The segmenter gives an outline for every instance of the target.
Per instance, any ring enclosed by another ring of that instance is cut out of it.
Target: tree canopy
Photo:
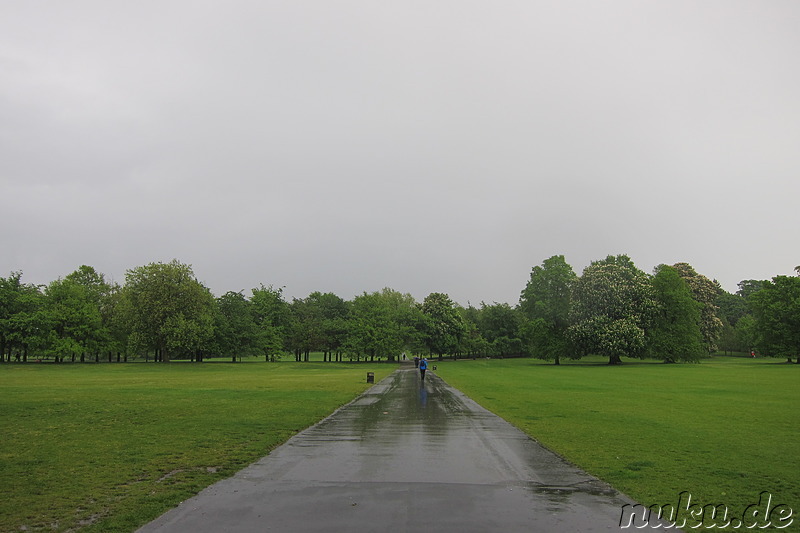
[[[750,302],[755,318],[755,329],[757,336],[757,342],[761,350],[772,355],[785,357],[789,360],[794,357],[800,364],[800,277],[776,276],[770,281],[765,281],[760,290],[751,295]]]
[[[558,365],[562,357],[576,357],[578,353],[571,348],[566,332],[570,324],[573,290],[578,278],[572,268],[561,254],[543,261],[542,265],[533,267],[527,284],[520,297],[519,308],[527,320],[522,323],[522,336],[527,344],[530,352],[536,357],[548,360],[554,360]]]
[[[533,268],[516,306],[501,302],[462,307],[443,292],[432,292],[418,303],[412,295],[389,288],[360,294],[348,301],[330,292],[314,291],[304,298],[284,299],[283,288],[261,285],[250,292],[228,292],[217,298],[195,276],[191,267],[176,260],[166,263],[152,263],[128,270],[122,286],[106,282],[104,275],[87,264],[44,286],[23,283],[21,271],[0,278],[0,361],[26,361],[31,353],[38,359],[98,361],[102,358],[143,357],[161,362],[180,357],[201,362],[206,356],[226,357],[235,362],[244,357],[261,357],[270,362],[293,353],[296,361],[308,361],[310,352],[322,352],[324,361],[395,359],[405,352],[457,357],[496,356],[532,356],[556,362],[599,353],[614,365],[626,358],[654,357],[667,362],[691,362],[708,355],[717,345],[725,350],[800,359],[797,335],[798,277],[778,276],[769,281],[743,280],[735,294],[725,292],[717,282],[697,273],[689,263],[657,266],[652,276],[640,271],[626,254],[592,262],[578,277],[562,255],[554,255]]]
[[[169,361],[172,352],[194,352],[212,335],[214,300],[211,292],[195,278],[191,266],[174,260],[169,263],[153,263],[129,270],[126,274],[126,283],[123,291],[132,336],[139,345],[156,348],[162,361]]]
[[[425,319],[424,326],[426,343],[431,352],[441,356],[445,353],[451,353],[456,349],[465,330],[461,315],[458,312],[454,303],[446,293],[431,293],[424,300],[421,307],[421,312]]]
[[[648,332],[648,353],[653,357],[669,362],[697,362],[704,354],[703,338],[700,328],[700,316],[702,305],[694,299],[690,288],[674,267],[659,265],[652,280],[654,295],[657,304],[653,318],[652,326]]]
[[[717,316],[717,307],[715,303],[718,297],[720,290],[717,284],[705,276],[696,272],[694,268],[687,263],[676,263],[673,267],[677,270],[680,276],[685,280],[692,292],[693,297],[700,305],[700,325],[707,352],[714,352],[717,348],[717,343],[723,327],[723,323]]]
[[[646,274],[637,268],[627,255],[609,256],[604,260],[592,262],[584,271],[575,286],[571,320],[570,335],[580,353],[594,353],[609,357],[609,364],[619,364],[622,357],[642,358],[645,354],[645,331],[650,325],[657,307],[652,286]]]

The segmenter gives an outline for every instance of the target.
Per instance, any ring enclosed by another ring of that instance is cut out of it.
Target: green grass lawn
[[[392,372],[394,365],[298,363],[261,364],[176,363],[165,364],[52,364],[0,365],[0,531],[65,531],[80,528],[84,531],[129,532],[212,483],[230,475],[269,452],[292,435],[319,420],[366,389],[366,371],[375,371],[376,382]]]
[[[558,366],[530,359],[437,362],[438,375],[488,409],[500,415],[554,451],[646,505],[676,503],[680,492],[689,491],[695,503],[723,504],[740,515],[748,505],[758,503],[760,491],[770,491],[775,503],[783,503],[794,509],[794,525],[783,531],[800,529],[800,410],[800,367],[772,359],[717,357],[695,364],[670,365],[652,362],[640,362],[608,367],[601,359],[590,359]]]
[[[227,477],[365,390],[365,372],[374,371],[378,381],[394,369],[394,364],[252,363],[231,364],[207,363],[64,365],[0,365],[0,531],[130,531],[223,477]],[[435,362],[439,376],[557,452],[646,505],[676,503],[680,492],[689,491],[700,504],[724,504],[737,513],[758,501],[759,492],[768,490],[776,501],[800,512],[800,460],[797,453],[800,366],[783,364],[778,360],[717,357],[697,365],[668,365],[643,361],[610,367],[598,358],[557,366],[530,359]],[[798,530],[799,516],[788,530]]]

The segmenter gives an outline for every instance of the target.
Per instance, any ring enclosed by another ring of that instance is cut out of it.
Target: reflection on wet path
[[[622,505],[633,502],[545,449],[506,422],[482,408],[429,371],[423,384],[414,368],[403,367],[322,422],[298,434],[269,455],[229,479],[216,484],[139,531],[149,531],[295,531],[409,531],[421,528],[438,531],[617,531]]]

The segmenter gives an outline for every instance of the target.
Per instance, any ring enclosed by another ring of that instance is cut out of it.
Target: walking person
[[[421,376],[421,380],[424,381],[427,368],[427,360],[426,358],[422,358],[419,364],[419,367]]]

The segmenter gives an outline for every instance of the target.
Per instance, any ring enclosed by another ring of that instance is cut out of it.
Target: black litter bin
[[[374,383],[374,372],[367,372],[367,376],[366,381],[368,383]]]

